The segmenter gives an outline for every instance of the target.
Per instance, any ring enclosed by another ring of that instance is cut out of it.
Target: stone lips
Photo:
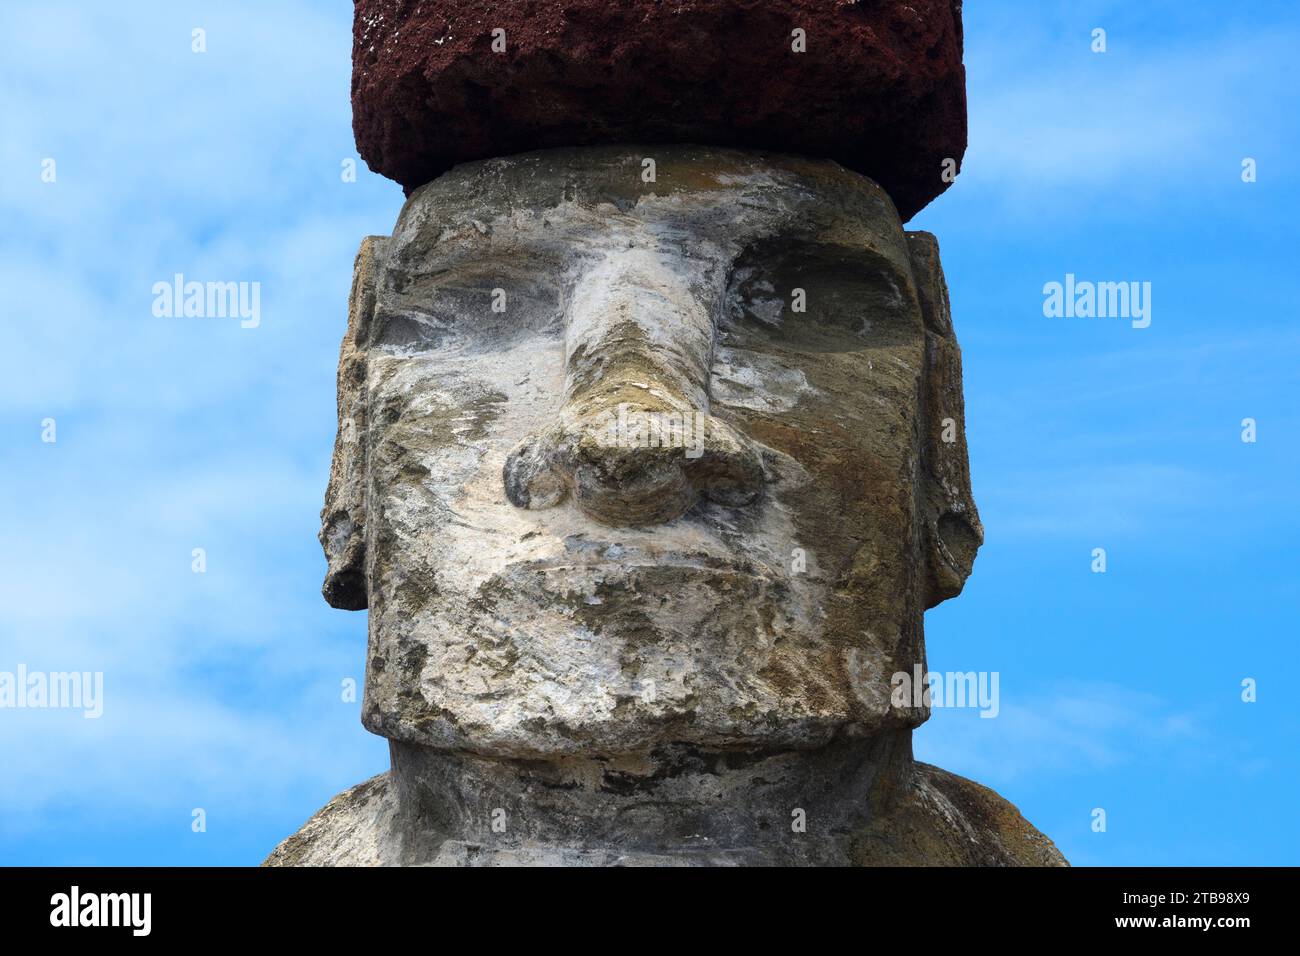
[[[962,63],[961,0],[466,0],[355,0],[352,99],[357,150],[373,170],[402,184],[408,192],[461,162],[548,147],[622,143],[690,142],[774,150],[830,158],[881,183],[906,221],[949,185],[942,176],[944,160],[960,162],[966,147],[965,73]],[[794,29],[806,31],[807,52],[792,52]],[[492,52],[493,30],[505,30],[505,53]]]

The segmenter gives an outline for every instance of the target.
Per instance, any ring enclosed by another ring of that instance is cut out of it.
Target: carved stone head
[[[924,663],[923,610],[960,592],[983,535],[969,487],[959,360],[935,238],[903,229],[893,203],[873,181],[830,162],[693,147],[559,149],[461,166],[411,194],[390,238],[368,238],[359,253],[339,379],[340,428],[320,536],[330,563],[323,593],[334,606],[371,611],[363,723],[375,733],[414,745],[510,757],[643,753],[674,744],[708,748],[800,748],[920,724],[925,711],[890,707],[890,676]]]

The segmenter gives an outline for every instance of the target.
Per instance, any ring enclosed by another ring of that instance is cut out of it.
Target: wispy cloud
[[[1014,783],[1029,775],[1041,783],[1056,774],[1079,776],[1150,758],[1157,751],[1169,758],[1171,748],[1193,749],[1203,744],[1208,734],[1193,715],[1176,709],[1158,695],[1143,690],[1107,683],[1061,682],[1025,697],[1017,697],[1015,687],[1002,686],[1002,710],[995,719],[981,719],[973,712],[935,710],[936,716],[916,735],[916,757],[991,786]]]
[[[382,767],[382,745],[359,728],[356,704],[341,701],[341,680],[362,677],[365,620],[326,609],[318,591],[323,564],[314,539],[333,433],[333,380],[353,257],[362,235],[388,230],[401,203],[400,189],[359,169],[358,183],[341,181],[341,162],[354,156],[349,107],[350,10],[308,3],[203,5],[154,2],[133,5],[5,4],[0,13],[0,111],[5,117],[0,283],[8,345],[0,353],[0,414],[6,448],[0,495],[9,504],[0,551],[0,667],[104,672],[104,716],[87,721],[76,711],[0,711],[0,814],[10,835],[58,828],[59,814],[129,811],[140,820],[217,800],[231,813],[262,814],[288,798],[302,808]],[[257,281],[262,291],[262,325],[250,331],[220,320],[164,319],[152,315],[152,284],[178,272],[201,281]],[[44,417],[57,420],[58,443],[39,441]],[[190,572],[194,547],[207,549],[207,573]],[[207,53],[191,52],[191,29],[206,29]],[[40,181],[45,158],[56,161],[56,182]]]
[[[363,732],[338,683],[362,675],[365,617],[328,610],[317,594],[324,565],[314,538],[332,439],[334,372],[353,255],[362,235],[388,232],[401,205],[401,189],[360,169],[357,184],[340,182],[340,161],[355,156],[349,112],[350,5],[236,0],[219,5],[150,0],[129,5],[15,2],[0,5],[0,166],[0,311],[7,334],[0,356],[1,500],[7,503],[0,539],[0,667],[103,670],[106,705],[98,722],[74,712],[0,712],[0,842],[63,832],[71,820],[129,819],[160,834],[186,827],[188,808],[218,801],[246,821],[304,818],[329,795],[384,766],[383,744]],[[1280,177],[1296,142],[1293,52],[1300,34],[1286,4],[1207,9],[1198,28],[1192,4],[1094,4],[966,4],[972,144],[960,183],[921,217],[940,225],[964,342],[976,487],[992,541],[1010,541],[1005,561],[1032,568],[1042,553],[1014,540],[1119,527],[1134,535],[1194,526],[1195,534],[1156,541],[1166,551],[1241,532],[1243,495],[1285,505],[1295,470],[1283,422],[1294,407],[1296,342],[1273,334],[1293,320],[1293,294],[1283,281],[1291,233],[1239,240],[1253,271],[1223,272],[1224,260],[1252,219],[1205,220],[1205,235],[1186,242],[1180,233],[1218,180],[1233,184],[1244,151],[1259,152],[1266,177]],[[998,720],[942,711],[916,738],[919,756],[995,787],[1172,761],[1211,740],[1213,723],[1172,702],[1166,674],[1142,692],[1112,685],[1056,685],[1021,699],[1007,683]],[[1065,264],[1124,237],[1096,222],[1156,203],[1138,238],[1170,269],[1150,337],[1084,341],[1039,324],[1037,290]],[[152,316],[150,286],[179,272],[200,280],[260,281],[264,316],[259,329]],[[1256,473],[1187,453],[1226,422],[1226,441],[1242,406],[1262,409]],[[1294,599],[1290,565],[1213,569],[1230,604],[1245,583]],[[1275,667],[1287,661],[1290,609],[1282,605],[1242,642]],[[1181,595],[1143,592],[1146,617],[1118,629],[1106,652],[1121,653]],[[1247,738],[1260,743],[1241,772],[1256,774],[1295,732],[1283,723]],[[1008,612],[1004,606],[960,619],[972,642],[994,640]],[[112,864],[121,853],[108,821],[85,859]],[[1112,29],[1105,59],[1084,52],[1096,16]],[[1279,505],[1258,509],[1284,538],[1296,521]],[[57,418],[59,443],[40,444],[40,420]],[[207,548],[207,574],[190,573],[191,548]],[[1067,673],[1078,649],[1058,647],[1050,659]],[[190,52],[193,27],[206,28],[208,53]],[[40,182],[42,159],[57,160],[57,183]],[[151,860],[176,862],[174,848],[161,840]],[[1268,207],[1293,225],[1294,202]],[[1022,263],[1046,245],[1053,262]],[[1212,524],[1207,503],[1233,519]],[[1209,275],[1218,298],[1203,305]],[[1242,819],[1232,833],[1258,834]],[[1235,737],[1214,752],[1242,749]]]
[[[1297,142],[1292,117],[1300,98],[1290,78],[1300,27],[1294,11],[1275,3],[1265,31],[1261,18],[1221,8],[1200,11],[1178,3],[1153,4],[1151,11],[1107,3],[1049,5],[1031,18],[1016,4],[969,4],[965,9],[969,112],[969,146],[958,189],[944,200],[964,212],[976,193],[998,197],[997,210],[1016,219],[1041,216],[1048,197],[1055,213],[1066,206],[1098,215],[1120,206],[1144,205],[1194,189],[1235,184],[1243,156],[1253,156],[1279,173]],[[1091,51],[1091,30],[1107,29],[1108,51],[1102,55]]]

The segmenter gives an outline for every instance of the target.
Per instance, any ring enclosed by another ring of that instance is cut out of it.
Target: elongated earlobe
[[[983,539],[983,529],[972,494],[965,430],[961,356],[953,331],[947,289],[934,236],[923,232],[907,233],[914,275],[926,326],[926,363],[923,402],[924,427],[922,443],[924,495],[921,509],[928,574],[926,608],[961,593]]]
[[[383,237],[367,237],[362,243],[355,260],[353,284],[349,300],[349,322],[341,348],[337,382],[339,422],[324,507],[321,513],[322,528],[318,536],[328,563],[322,593],[332,607],[357,611],[368,607],[365,571],[366,404],[366,349],[370,320],[374,308],[377,267],[387,240]]]

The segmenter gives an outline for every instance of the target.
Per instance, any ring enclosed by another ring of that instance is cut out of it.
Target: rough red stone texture
[[[906,220],[947,187],[941,175],[944,158],[961,159],[966,145],[965,75],[962,63],[961,0],[355,0],[352,98],[357,149],[372,169],[412,189],[462,161],[549,147],[615,143],[695,142],[826,156],[877,180],[888,191]],[[792,30],[806,30],[807,53],[792,52]],[[492,52],[492,30],[506,30],[506,53]]]

